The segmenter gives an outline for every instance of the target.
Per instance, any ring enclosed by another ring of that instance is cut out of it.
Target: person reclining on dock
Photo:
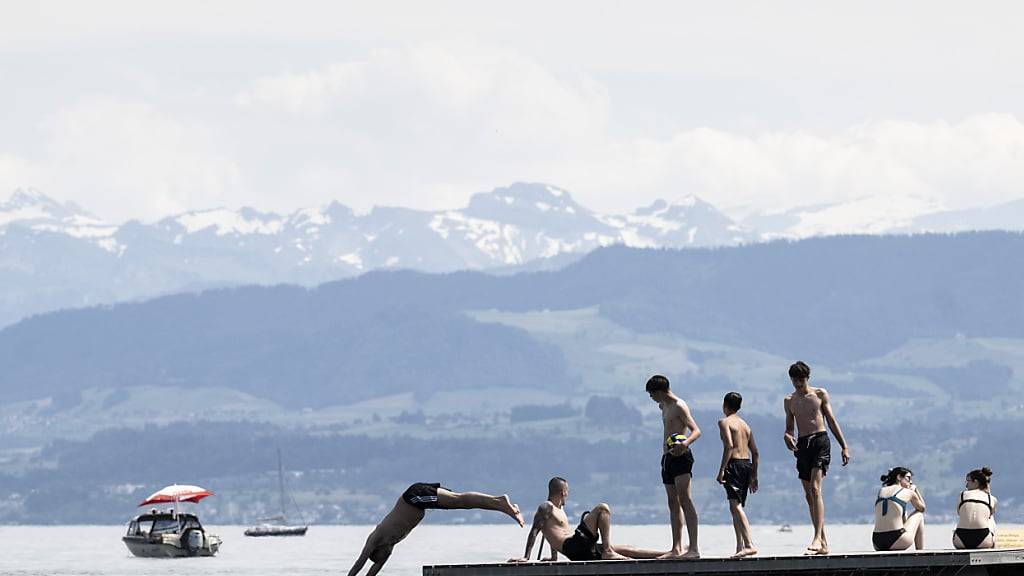
[[[908,550],[913,543],[918,551],[924,548],[924,521],[925,503],[912,480],[912,471],[903,467],[895,467],[880,477],[883,484],[877,495],[875,503],[875,520],[872,540],[875,551],[887,551]],[[913,510],[908,516],[907,511],[908,504],[913,506]]]
[[[395,545],[403,540],[423,519],[427,509],[472,509],[491,510],[501,512],[513,518],[521,527],[525,525],[518,506],[510,502],[508,495],[496,496],[476,492],[456,493],[438,484],[416,483],[407,488],[392,509],[368,536],[361,553],[349,572],[349,576],[355,576],[361,571],[367,560],[374,562],[366,576],[375,576],[389,559]]]
[[[759,454],[752,430],[746,422],[738,415],[742,402],[742,396],[734,391],[725,395],[723,402],[723,412],[725,417],[718,421],[720,436],[723,446],[723,453],[717,480],[724,487],[731,512],[736,539],[736,552],[733,557],[738,558],[756,555],[757,551],[752,542],[748,520],[745,513],[745,507],[748,491],[756,493],[758,489],[758,474]]]
[[[602,503],[584,513],[577,528],[573,532],[563,508],[568,495],[568,482],[559,476],[549,480],[547,500],[538,507],[527,540],[524,557],[510,559],[509,562],[529,562],[533,547],[539,532],[543,534],[551,549],[551,554],[545,561],[557,561],[559,551],[572,561],[647,559],[657,558],[665,553],[660,551],[646,550],[622,544],[613,544],[611,538],[611,511],[609,505]]]

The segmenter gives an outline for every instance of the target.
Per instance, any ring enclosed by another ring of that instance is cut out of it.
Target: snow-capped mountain
[[[803,207],[785,212],[748,216],[739,223],[695,196],[658,201],[627,214],[599,214],[577,203],[566,190],[544,184],[519,183],[474,195],[461,210],[425,211],[381,206],[362,216],[336,202],[283,215],[246,208],[190,211],[149,223],[130,221],[119,225],[100,220],[74,204],[57,202],[34,190],[18,190],[0,208],[0,327],[30,314],[61,308],[152,297],[161,294],[229,285],[293,283],[312,285],[377,269],[406,268],[437,273],[468,269],[501,272],[554,268],[604,245],[677,248],[732,245],[781,238],[797,239],[820,235],[945,232],[979,229],[1024,229],[1024,200],[986,209],[949,212],[926,200],[905,197],[870,197],[833,205]]]
[[[894,234],[949,233],[986,230],[1024,231],[1024,200],[1017,200],[989,207],[957,210],[947,210],[933,200],[911,196],[871,196],[840,203],[797,207],[788,211],[755,213],[742,218],[739,222],[744,228],[755,231],[760,240],[795,239],[846,234]]]
[[[336,202],[283,215],[246,208],[189,211],[150,223],[132,221],[118,225],[101,221],[73,204],[57,202],[34,190],[17,190],[0,209],[0,270],[7,278],[0,306],[0,327],[26,315],[51,309],[146,297],[183,290],[249,283],[297,283],[310,285],[382,268],[408,268],[437,273],[465,269],[505,271],[522,267],[544,268],[543,262],[563,263],[603,245],[622,244],[638,247],[684,247],[734,244],[756,240],[755,236],[703,201],[691,196],[670,202],[660,201],[625,215],[598,214],[575,202],[567,191],[544,184],[520,183],[474,195],[465,209],[432,212],[381,206],[362,216]]]

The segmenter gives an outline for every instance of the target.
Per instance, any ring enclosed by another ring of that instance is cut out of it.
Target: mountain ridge
[[[839,204],[808,207],[770,215],[749,215],[739,222],[693,194],[655,202],[623,214],[598,213],[576,202],[568,191],[548,184],[519,182],[472,195],[464,209],[429,211],[383,206],[361,215],[337,201],[280,214],[247,207],[194,210],[147,222],[132,220],[119,224],[106,222],[74,204],[57,202],[36,190],[16,190],[0,208],[0,272],[8,279],[0,293],[0,326],[49,310],[147,298],[201,287],[285,283],[311,286],[380,269],[406,268],[427,272],[479,270],[502,274],[522,270],[553,269],[576,260],[595,249],[616,244],[637,248],[693,248],[749,244],[765,241],[851,233],[957,232],[980,227],[1024,228],[1024,201],[973,210],[915,213],[938,208],[926,202],[872,197]]]

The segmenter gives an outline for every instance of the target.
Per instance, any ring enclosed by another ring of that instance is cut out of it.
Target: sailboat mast
[[[281,511],[281,515],[284,516],[286,515],[285,504],[285,497],[283,477],[283,472],[280,449],[277,448],[278,469],[279,475],[279,492]]]

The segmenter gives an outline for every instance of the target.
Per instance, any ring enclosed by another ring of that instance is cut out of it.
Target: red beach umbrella
[[[189,502],[196,503],[207,497],[215,494],[201,487],[192,485],[179,485],[175,484],[166,487],[154,493],[139,504],[139,506],[143,506],[157,503],[180,502]]]

